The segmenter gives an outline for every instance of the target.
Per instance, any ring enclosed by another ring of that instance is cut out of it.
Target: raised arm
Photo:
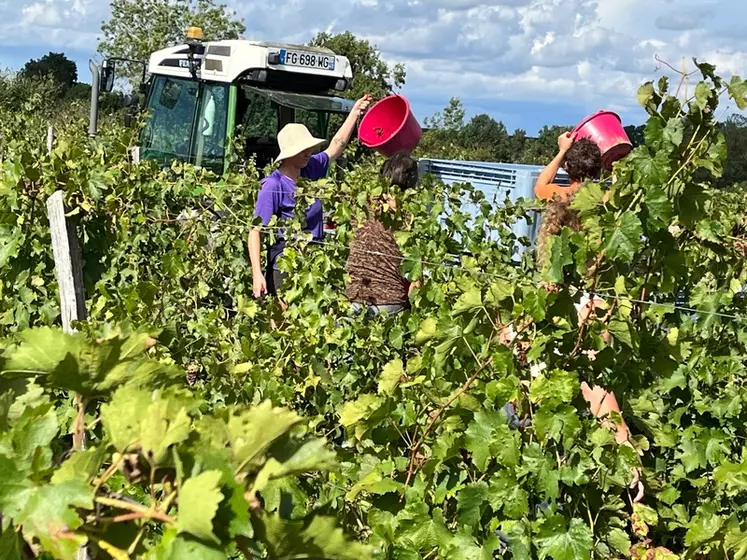
[[[576,135],[569,132],[561,134],[558,138],[558,143],[559,149],[558,153],[555,157],[543,170],[538,178],[534,188],[535,196],[542,199],[552,199],[552,193],[558,190],[559,186],[554,184],[553,182],[562,164],[566,153],[570,148],[575,140]]]
[[[356,126],[359,117],[363,114],[370,104],[372,99],[371,95],[367,95],[357,101],[343,124],[333,138],[325,152],[328,156],[330,161],[334,161],[340,157],[349,143]]]

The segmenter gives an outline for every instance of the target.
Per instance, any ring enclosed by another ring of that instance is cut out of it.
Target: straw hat
[[[306,150],[315,148],[325,143],[326,140],[314,137],[304,125],[299,123],[289,123],[282,128],[277,137],[280,152],[274,163],[277,163],[295,156]]]

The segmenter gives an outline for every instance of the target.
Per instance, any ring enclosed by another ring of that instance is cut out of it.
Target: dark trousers
[[[287,276],[287,274],[278,270],[274,269],[268,271],[265,276],[267,284],[267,291],[269,295],[277,296],[278,292]]]

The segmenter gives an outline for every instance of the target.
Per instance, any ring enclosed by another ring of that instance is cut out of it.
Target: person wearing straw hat
[[[273,216],[282,219],[292,218],[294,214],[296,187],[299,179],[318,180],[326,176],[331,162],[339,158],[343,153],[355,129],[358,120],[371,103],[371,96],[367,95],[357,101],[347,118],[330,143],[327,149],[315,155],[315,151],[325,143],[324,139],[314,137],[304,125],[299,123],[290,123],[283,127],[277,138],[280,152],[275,162],[279,167],[264,179],[256,202],[255,215],[261,218],[264,225],[268,225]],[[261,265],[261,227],[254,227],[248,237],[249,254],[253,273],[253,293],[257,297],[267,294],[276,295],[285,275],[277,269],[277,260],[282,254],[285,244],[280,230],[276,242],[269,246],[266,270],[263,272]],[[306,212],[306,229],[315,241],[322,240],[324,233],[323,209],[321,200],[316,199]]]

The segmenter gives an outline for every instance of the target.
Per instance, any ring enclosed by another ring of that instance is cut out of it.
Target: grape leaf
[[[496,535],[486,539],[481,547],[472,536],[463,532],[460,532],[453,536],[449,545],[445,550],[445,557],[454,560],[493,560],[495,551],[499,549],[501,545],[500,540]]]
[[[369,549],[364,545],[347,539],[341,529],[337,528],[335,519],[318,515],[313,515],[301,520],[282,520],[278,514],[253,515],[252,519],[258,537],[267,547],[270,557],[276,560],[289,560],[300,557],[307,556],[329,560],[357,560],[370,557]]]
[[[568,527],[564,516],[556,515],[544,521],[535,540],[540,553],[540,560],[549,557],[555,560],[589,560],[593,543],[593,537],[588,525],[578,518],[572,518]]]
[[[282,449],[273,450],[273,455],[282,464],[277,476],[286,476],[297,475],[314,471],[326,471],[336,469],[336,453],[328,449],[326,441],[322,439],[314,439],[298,444],[283,441]]]
[[[691,520],[685,538],[685,544],[690,547],[695,546],[701,546],[715,537],[724,524],[724,517],[716,514],[716,509],[713,503],[709,503],[699,507],[697,513]]]
[[[550,439],[563,443],[563,446],[566,450],[570,448],[574,442],[576,437],[583,429],[575,408],[569,405],[562,405],[554,410],[544,407],[535,412],[532,422],[540,441],[544,444]]]
[[[191,432],[191,420],[185,408],[181,408],[175,416],[170,414],[168,402],[161,400],[150,404],[141,421],[141,428],[140,441],[143,454],[155,465],[160,465],[166,460],[170,446],[183,442],[188,438]]]
[[[678,147],[682,144],[684,137],[684,124],[682,120],[678,118],[668,120],[663,132],[663,136],[664,140]]]
[[[747,109],[747,81],[743,80],[739,76],[733,75],[727,87],[729,94],[735,102],[740,110]]]
[[[476,467],[482,471],[487,470],[490,459],[495,457],[501,465],[510,467],[518,464],[519,458],[519,447],[517,439],[517,433],[509,428],[505,414],[498,412],[493,412],[481,410],[475,414],[474,419],[468,427],[465,433],[465,448],[472,453],[472,457]]]
[[[144,557],[148,560],[184,560],[188,559],[211,560],[225,560],[226,556],[225,552],[218,548],[213,547],[205,543],[190,538],[189,535],[178,534],[176,530],[169,529],[164,532],[163,537],[157,546]]]
[[[427,507],[415,510],[415,506],[411,506],[398,514],[396,521],[400,529],[397,534],[397,542],[401,545],[407,547],[411,546],[420,551],[446,547],[452,538],[452,534],[446,526],[442,510],[434,507],[432,514],[428,513]]]
[[[213,470],[204,472],[185,481],[179,493],[179,503],[177,524],[179,532],[189,533],[198,538],[208,541],[220,542],[213,532],[212,522],[220,503],[224,498],[219,485],[222,475],[220,471]]]
[[[402,378],[405,374],[403,364],[401,359],[395,359],[385,365],[379,378],[378,387],[378,395],[392,395],[399,384]]]
[[[105,429],[112,443],[119,453],[123,453],[138,440],[141,434],[141,415],[143,411],[147,411],[151,403],[151,397],[146,391],[130,387],[122,387],[116,391],[110,401],[101,406],[101,418]]]
[[[709,98],[712,92],[710,87],[707,83],[703,82],[699,82],[696,87],[695,92],[695,102],[697,106],[701,111],[707,107]]]
[[[276,440],[302,421],[302,418],[290,410],[274,407],[270,401],[266,401],[242,413],[230,415],[228,423],[228,430],[235,459],[245,466],[257,458]]]
[[[380,406],[381,400],[376,395],[370,394],[362,394],[354,401],[346,403],[340,413],[340,421],[343,426],[348,427],[353,426],[360,421],[368,417],[372,411]]]
[[[545,402],[552,406],[571,402],[579,390],[580,386],[578,378],[578,374],[572,372],[560,370],[554,370],[546,374],[544,372],[534,379],[530,387],[529,397],[532,403],[538,403]]]
[[[0,560],[24,560],[23,549],[24,545],[21,535],[15,529],[12,524],[7,524],[7,526],[0,536]]]
[[[734,520],[729,523],[727,531],[724,538],[724,545],[728,550],[733,552],[732,560],[744,560],[747,556],[747,532],[743,532],[740,528],[738,521]]]
[[[513,519],[521,519],[529,513],[529,495],[522,487],[517,480],[503,471],[490,479],[488,500],[491,506],[492,510],[496,513],[502,510],[506,517]]]
[[[20,342],[18,346],[9,349],[6,353],[6,362],[3,370],[10,373],[25,373],[29,376],[51,374],[68,356],[75,357],[88,345],[82,334],[68,334],[59,329],[55,329],[48,327],[29,329],[19,333]]]
[[[438,333],[437,327],[438,323],[436,317],[427,317],[421,324],[415,338],[416,344],[420,345],[435,338]]]
[[[631,262],[635,253],[639,248],[641,243],[642,229],[641,223],[638,217],[632,212],[624,213],[611,233],[606,235],[606,254],[611,259],[627,263]]]
[[[26,408],[14,424],[13,428],[9,434],[11,446],[18,465],[36,470],[48,468],[52,463],[52,453],[50,446],[59,430],[57,416],[50,403],[36,408]]]
[[[648,110],[655,110],[657,105],[656,100],[655,102],[656,96],[653,83],[651,82],[647,82],[638,88],[637,99],[639,104]]]
[[[630,538],[626,532],[619,528],[611,528],[605,537],[608,544],[618,552],[621,554],[626,555],[629,553],[631,546]]]
[[[729,491],[735,494],[747,490],[747,462],[744,461],[738,464],[726,461],[714,469],[713,475],[714,481],[723,486]]]
[[[83,476],[90,483],[94,478],[107,456],[107,450],[106,446],[100,446],[95,448],[90,448],[83,451],[74,452],[54,473],[51,480],[52,484],[56,484],[72,480]]]
[[[28,501],[33,491],[33,487],[31,482],[28,478],[28,472],[23,470],[21,466],[13,459],[0,455],[0,511],[12,518],[18,515]]]
[[[483,505],[487,502],[488,494],[488,485],[484,481],[471,484],[460,490],[457,496],[457,509],[460,525],[465,525],[469,527],[473,527],[479,523],[481,518]]]
[[[506,280],[499,279],[492,282],[488,289],[485,299],[485,303],[496,306],[502,301],[511,298],[513,295],[515,290],[515,286]]]
[[[573,263],[573,254],[569,246],[570,230],[564,227],[560,234],[550,238],[549,251],[550,252],[547,271],[547,278],[550,282],[557,283],[562,282],[564,278],[563,271],[564,267]]]
[[[579,211],[583,215],[597,211],[599,206],[604,204],[604,193],[599,182],[587,182],[584,186],[575,196],[570,204],[572,208]]]
[[[81,333],[67,334],[58,329],[43,327],[24,331],[21,335],[21,343],[6,352],[5,373],[12,376],[37,377],[37,382],[43,386],[68,389],[88,396],[106,393],[128,381],[135,383],[149,382],[154,385],[164,385],[172,382],[179,377],[179,370],[157,361],[142,357],[141,346],[145,346],[145,334],[137,333],[130,338],[115,337],[96,342],[88,342]]]
[[[548,295],[544,289],[536,289],[532,287],[529,288],[524,288],[524,298],[522,303],[526,311],[537,321],[541,321],[545,319],[547,310],[546,300]]]
[[[667,227],[670,225],[672,216],[674,211],[672,203],[668,198],[663,188],[656,185],[647,187],[644,203],[648,213],[649,218],[655,224],[661,227]]]
[[[83,520],[79,517],[74,508],[80,508],[89,510],[93,508],[93,490],[82,477],[57,484],[46,485],[36,488],[29,498],[20,514],[15,518],[15,522],[23,527],[23,532],[27,539],[36,538],[45,550],[58,557],[71,557],[79,547],[87,541],[86,537],[72,532],[83,524]]]
[[[479,287],[471,287],[458,298],[452,309],[452,315],[457,316],[474,311],[482,306],[482,295]]]
[[[660,147],[664,137],[664,127],[663,120],[659,117],[651,117],[646,123],[644,129],[644,139],[647,146],[657,148],[655,147]]]
[[[346,500],[350,501],[354,501],[359,494],[363,491],[377,495],[381,495],[392,492],[396,492],[403,488],[402,483],[398,482],[376,470],[368,474],[351,488],[345,496]]]
[[[515,522],[509,521],[501,523],[501,528],[505,531],[513,558],[515,560],[532,560],[531,549],[531,529],[526,521]]]

